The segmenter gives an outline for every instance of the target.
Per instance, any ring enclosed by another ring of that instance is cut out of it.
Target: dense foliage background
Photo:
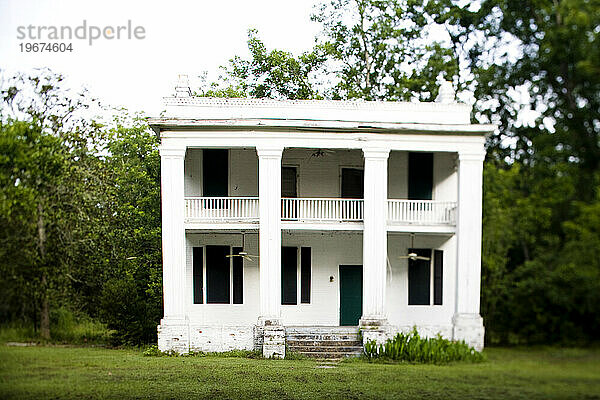
[[[415,100],[434,101],[440,80],[451,80],[457,90],[475,95],[473,122],[497,122],[498,131],[488,138],[484,180],[482,308],[488,343],[588,343],[600,336],[600,0],[487,0],[466,4],[450,0],[334,0],[317,7],[313,19],[323,26],[313,50],[297,56],[285,50],[268,50],[254,29],[248,32],[250,58],[232,57],[219,80],[199,87],[195,95],[315,99]],[[96,104],[86,93],[72,93],[62,87],[60,77],[45,70],[31,76],[2,77],[0,119],[0,291],[5,299],[0,305],[0,322],[35,328],[40,338],[60,338],[61,326],[99,320],[112,330],[112,339],[120,343],[136,344],[154,341],[161,312],[160,193],[158,141],[142,119],[119,112],[114,122],[100,125],[81,112]]]

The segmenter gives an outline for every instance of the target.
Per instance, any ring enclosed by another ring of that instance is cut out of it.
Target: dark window
[[[218,149],[203,149],[203,196],[208,197],[228,197],[228,150]]]
[[[282,167],[282,183],[281,187],[282,193],[282,197],[286,197],[295,198],[297,197],[297,171],[296,167]]]
[[[361,169],[346,168],[342,168],[341,198],[353,198],[362,199],[364,196],[364,171]]]
[[[302,247],[301,250],[301,303],[310,303],[311,287],[311,247]]]
[[[432,200],[433,180],[433,153],[409,153],[408,178],[408,198],[415,200]]]
[[[230,260],[227,256],[230,251],[229,246],[206,246],[206,269],[207,291],[207,303],[230,303]]]
[[[408,305],[430,305],[430,291],[431,269],[431,260],[413,260],[409,259],[408,278]],[[415,253],[419,256],[427,257],[431,257],[431,249],[409,249],[409,253]]]
[[[442,305],[443,291],[442,293],[443,283],[443,250],[434,250],[434,305]]]
[[[297,304],[297,247],[282,247],[281,276],[282,304],[287,305],[293,305]]]
[[[193,265],[193,300],[194,304],[203,304],[203,247],[193,247],[193,257],[192,261]]]
[[[232,263],[233,295],[233,304],[243,304],[243,257],[232,257]],[[242,251],[242,247],[233,247],[233,254],[238,254]]]

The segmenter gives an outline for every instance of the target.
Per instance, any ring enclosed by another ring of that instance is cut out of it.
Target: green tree
[[[252,58],[246,59],[236,56],[230,60],[228,66],[224,67],[225,75],[221,78],[221,82],[212,84],[208,89],[201,92],[201,96],[226,97],[244,97],[286,99],[310,99],[319,98],[316,76],[324,61],[324,57],[318,46],[311,52],[306,52],[297,57],[286,51],[274,49],[269,51],[259,38],[256,30],[250,29],[248,33],[248,48]]]
[[[103,275],[101,292],[98,298],[101,310],[101,316],[111,329],[115,329],[118,342],[131,344],[148,343],[156,340],[156,327],[162,314],[162,274],[160,200],[160,157],[158,153],[158,141],[154,133],[150,131],[145,122],[140,116],[118,119],[110,135],[108,166],[111,184],[109,232],[106,239],[112,246],[108,255],[109,263]]]
[[[485,0],[474,11],[471,5],[461,6],[453,0],[436,0],[429,5],[430,13],[438,23],[447,25],[453,42],[463,50],[469,68],[478,83],[475,88],[476,105],[481,116],[499,122],[499,134],[490,138],[489,146],[491,153],[501,159],[507,156],[525,163],[560,163],[573,164],[580,170],[576,177],[579,198],[590,200],[593,196],[592,185],[594,175],[600,165],[600,43],[600,0],[565,0],[519,1]],[[534,121],[522,121],[522,111],[532,110],[539,115]],[[514,146],[506,146],[507,140],[512,142]]]
[[[40,320],[40,332],[43,338],[50,338],[50,308],[66,298],[73,270],[77,269],[76,258],[80,245],[88,241],[92,223],[93,209],[97,203],[99,160],[95,155],[102,140],[98,126],[92,122],[77,119],[75,113],[86,105],[79,95],[70,95],[60,90],[61,77],[46,71],[41,71],[38,75],[30,76],[19,75],[8,80],[2,91],[0,151],[0,195],[2,227],[0,241],[7,244],[1,254],[0,266],[5,272],[3,286],[17,285],[9,292],[16,296],[10,302],[22,302],[22,309],[28,305],[33,307],[27,312],[23,309],[19,315],[31,314]]]
[[[320,38],[320,46],[325,49],[328,59],[328,72],[337,76],[338,82],[332,90],[332,97],[342,99],[361,98],[367,100],[410,100],[415,99],[430,101],[437,97],[438,79],[452,80],[459,77],[458,60],[451,46],[441,41],[434,41],[427,35],[434,22],[427,14],[425,1],[379,0],[334,0],[329,3],[323,3],[312,18],[323,25],[323,31]]]

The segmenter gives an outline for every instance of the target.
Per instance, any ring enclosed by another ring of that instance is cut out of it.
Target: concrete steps
[[[288,351],[296,352],[308,357],[320,359],[339,359],[347,357],[356,357],[362,355],[362,343],[359,336],[357,327],[306,327],[288,326],[286,329],[286,343]]]

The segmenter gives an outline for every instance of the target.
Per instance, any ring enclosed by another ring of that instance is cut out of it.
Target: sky
[[[285,49],[296,54],[311,48],[320,27],[309,20],[316,0],[279,1],[275,0],[228,0],[206,1],[171,0],[167,1],[115,0],[89,1],[83,0],[0,0],[0,68],[5,73],[28,72],[35,68],[46,67],[65,75],[68,86],[76,88],[83,86],[107,105],[145,112],[149,116],[157,115],[162,109],[162,97],[172,95],[178,74],[188,74],[192,88],[198,87],[203,70],[216,79],[219,67],[235,55],[247,56],[247,29],[256,28],[267,47]],[[72,52],[22,52],[22,45],[35,42],[72,43]],[[86,39],[50,40],[51,28],[66,26],[74,31],[86,22]],[[127,39],[127,30],[120,30],[121,38],[89,40],[96,32],[90,30],[92,26],[108,36],[116,36],[118,26],[127,26],[130,20],[132,31],[138,26],[144,30],[138,30],[140,39]],[[42,27],[42,38],[38,38],[38,27]],[[28,29],[33,26],[31,39]]]

